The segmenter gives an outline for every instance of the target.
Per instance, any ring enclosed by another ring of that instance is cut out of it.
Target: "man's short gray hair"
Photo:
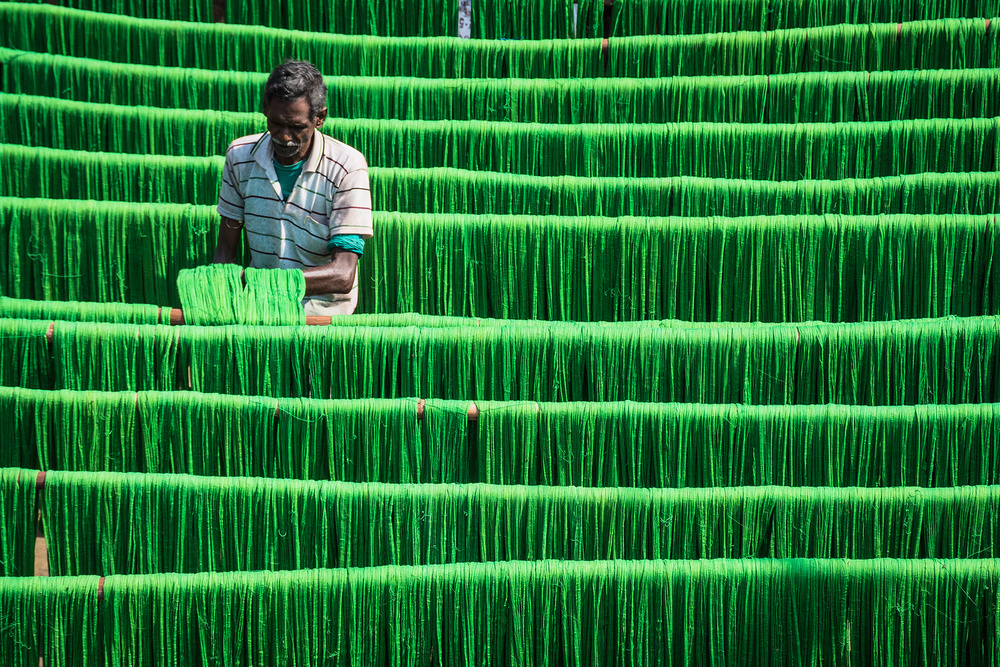
[[[319,112],[326,107],[327,88],[321,74],[316,67],[309,62],[289,59],[285,61],[271,72],[264,89],[263,100],[264,111],[268,108],[272,99],[276,98],[285,103],[289,103],[305,96],[309,104],[311,117],[315,119]]]

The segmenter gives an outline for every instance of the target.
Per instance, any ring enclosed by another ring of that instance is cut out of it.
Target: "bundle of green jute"
[[[161,316],[169,317],[169,311],[163,312],[160,306],[141,304],[103,303],[22,299],[0,297],[0,317],[9,318],[104,322],[142,324],[161,324]]]
[[[0,468],[0,577],[19,576],[31,576],[33,572],[34,558],[34,547],[37,516],[36,495],[36,483],[37,471],[14,468]]]
[[[235,264],[214,264],[178,272],[177,284],[186,324],[195,325],[247,324],[276,326],[305,324],[305,315],[302,305],[305,289],[305,279],[302,271],[297,269],[243,269]]]
[[[468,170],[551,176],[656,178],[678,176],[779,181],[884,177],[929,172],[971,172],[988,170],[997,160],[1000,120],[994,118],[928,119],[882,122],[813,123],[718,123],[570,124],[514,123],[503,121],[346,119],[328,118],[323,130],[363,152],[369,162],[383,167],[414,168],[449,167]],[[0,143],[59,149],[117,153],[201,156],[224,154],[233,138],[258,132],[264,127],[259,114],[95,104],[41,96],[0,93]]]
[[[43,651],[46,664],[177,664],[314,666],[318,664],[373,665],[629,665],[640,667],[675,663],[703,667],[721,664],[784,665],[996,665],[1000,659],[1000,625],[995,622],[1000,561],[993,559],[862,559],[707,559],[671,561],[538,561],[291,571],[107,576],[98,620],[97,578],[0,578],[0,608],[5,610],[5,632],[0,634],[0,648],[28,663]],[[45,631],[55,615],[66,635]],[[72,652],[87,649],[90,662]]]
[[[96,576],[64,578],[27,576],[23,577],[0,577],[0,608],[3,620],[3,630],[0,634],[0,655],[6,665],[39,665],[41,655],[45,665],[56,666],[105,664],[101,662],[101,646],[98,642],[98,602],[96,594],[100,579]]]
[[[405,39],[280,30],[258,25],[205,24],[104,15],[48,5],[0,2],[0,29],[9,47],[128,63],[237,71],[267,72],[290,53],[314,63],[321,72],[365,76],[408,76],[432,78],[501,78],[660,77],[703,74],[762,75],[809,71],[949,69],[995,67],[1000,63],[995,33],[982,18],[878,23],[716,34],[613,38],[603,49],[602,39],[464,39],[456,37],[414,37]]]
[[[844,214],[848,215],[907,214],[993,214],[1000,211],[1000,173],[990,171],[904,174],[899,176],[834,180],[805,180],[783,181],[702,178],[685,176],[654,178],[540,176],[499,172],[479,172],[447,167],[425,168],[370,168],[371,195],[382,211],[446,214],[498,214],[586,216],[724,216]],[[199,157],[90,152],[0,144],[0,162],[9,167],[0,171],[0,193],[19,198],[91,199],[139,202],[217,204],[224,160],[222,156]]]
[[[1000,555],[1000,485],[944,488],[758,487],[647,489],[469,484],[367,484],[253,478],[51,471],[46,477],[42,518],[48,538],[49,564],[53,575],[266,570],[528,560],[630,560],[767,557],[782,558],[992,558]],[[9,522],[26,534],[34,527],[34,516]]]
[[[378,118],[406,120],[472,120],[549,123],[642,123],[693,122],[770,123],[880,121],[932,118],[987,118],[1000,115],[1000,72],[994,69],[816,72],[747,76],[694,76],[655,78],[551,79],[484,78],[455,80],[430,78],[325,76],[328,87],[338,92],[327,99],[329,118]],[[246,112],[255,108],[269,74],[263,72],[228,71],[120,63],[0,48],[0,89],[9,92],[123,106]]]
[[[468,421],[469,401],[426,399],[420,420],[417,398],[332,400],[213,394],[192,391],[144,392],[51,391],[0,386],[0,421],[6,428],[8,445],[0,450],[0,466],[39,467],[46,470],[164,473],[398,483],[453,483],[609,487],[816,486],[846,487],[1000,485],[1000,403],[889,407],[814,405],[767,406],[616,402],[537,403],[532,401],[476,402],[478,420]]]

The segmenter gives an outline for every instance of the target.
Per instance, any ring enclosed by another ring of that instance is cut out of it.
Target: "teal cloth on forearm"
[[[335,247],[336,248],[353,252],[359,255],[363,255],[365,243],[365,239],[358,235],[335,235],[328,243],[328,251],[333,252]]]

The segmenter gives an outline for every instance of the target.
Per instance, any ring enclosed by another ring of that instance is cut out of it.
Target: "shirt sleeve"
[[[228,150],[222,174],[217,211],[221,216],[242,222],[244,218],[244,197],[239,188],[240,182],[236,176],[233,166],[233,150]]]
[[[329,224],[331,237],[339,235],[355,235],[370,239],[373,235],[372,206],[367,163],[361,158],[358,165],[349,171],[340,182],[330,202]]]

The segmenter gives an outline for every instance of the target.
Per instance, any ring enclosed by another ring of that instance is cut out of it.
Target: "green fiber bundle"
[[[324,125],[324,132],[360,150],[370,163],[385,167],[427,168],[442,167],[546,176],[617,177],[660,177],[679,176],[780,181],[883,177],[926,172],[987,172],[997,161],[998,119],[938,119],[868,123],[772,124],[534,124],[475,121],[416,121],[332,119]],[[0,142],[81,151],[199,156],[223,154],[235,138],[263,130],[263,119],[257,114],[99,105],[43,97],[0,94]]]
[[[0,386],[18,386],[28,388],[51,388],[53,382],[51,364],[47,358],[48,354],[47,334],[52,323],[48,321],[40,321],[0,318]]]
[[[214,264],[190,269],[182,269],[178,275],[178,289],[186,324],[195,325],[245,324],[264,325],[305,325],[305,316],[301,303],[305,293],[305,277],[300,269],[242,269],[239,265],[225,264]]]
[[[996,15],[1000,9],[996,2],[970,2],[966,0],[875,0],[859,3],[842,0],[782,0],[778,3],[762,0],[682,0],[666,3],[653,0],[617,0],[610,6],[611,36],[657,34],[682,34],[745,31],[768,31],[793,28],[843,24],[894,23],[950,18],[988,18]],[[596,5],[598,0],[588,0]]]
[[[705,75],[752,75],[818,71],[948,69],[966,67],[994,67],[1000,64],[1000,55],[995,46],[995,31],[989,29],[986,20],[980,18],[881,23],[866,25],[837,25],[825,27],[751,32],[613,38],[609,40],[606,75],[618,77],[655,77]]]
[[[0,577],[32,576],[34,569],[34,550],[38,507],[36,507],[36,483],[37,471],[11,467],[0,469]],[[18,443],[5,443],[5,449],[16,447]]]
[[[236,71],[268,72],[289,53],[314,63],[321,72],[343,76],[411,76],[427,78],[503,78],[656,77],[683,75],[745,75],[816,71],[950,69],[997,67],[1000,55],[994,47],[996,30],[987,30],[984,19],[956,19],[904,22],[897,36],[897,21],[871,25],[839,25],[815,28],[719,34],[613,38],[605,60],[600,39],[552,40],[464,40],[453,36],[402,39],[296,32],[263,27],[146,20],[85,12],[41,4],[4,3],[0,10],[0,29],[8,38],[5,47],[128,63]]]
[[[549,325],[482,328],[222,327],[177,327],[55,322],[50,352],[43,322],[2,320],[10,336],[0,339],[0,359],[23,357],[3,377],[5,386],[109,391],[190,389],[213,393],[325,398],[391,398],[409,396],[471,400],[614,401],[782,404],[841,403],[864,405],[897,405],[994,402],[1000,400],[1000,366],[996,357],[1000,323],[994,316],[852,324],[738,325],[687,328],[590,325]],[[41,349],[20,342],[37,331],[41,336]]]
[[[887,213],[953,213],[986,214],[1000,210],[1000,197],[996,194],[1000,178],[995,172],[952,173],[928,173],[879,178],[826,181],[756,181],[683,177],[663,178],[616,178],[540,177],[525,175],[436,168],[432,169],[372,169],[372,197],[383,209],[404,212],[584,216],[728,216],[829,214],[868,215]]]
[[[1000,234],[991,216],[765,216],[750,218],[629,218],[426,215],[388,212],[375,215],[376,234],[367,247],[358,309],[371,313],[425,313],[433,315],[583,321],[675,318],[690,321],[857,321],[1000,313],[1000,275],[992,269]],[[430,321],[408,318],[387,320],[396,325],[437,326]],[[353,317],[336,321],[371,326],[376,320]]]
[[[96,579],[0,580],[0,598],[11,612],[10,633],[15,637],[33,637],[35,623],[30,610],[59,601],[74,640],[112,664],[128,663],[314,665],[325,660],[350,664],[426,664],[473,665],[501,663],[544,665],[581,664],[715,664],[723,655],[740,664],[936,664],[946,666],[996,663],[1000,635],[995,621],[997,560],[825,560],[717,559],[696,561],[521,562],[274,572],[109,576],[105,582],[100,626],[93,612],[95,598],[70,593],[89,585],[94,592]],[[70,649],[59,644],[45,653],[60,655]],[[39,654],[34,644],[25,652],[33,658]]]
[[[0,7],[0,31],[8,37],[5,47],[127,63],[234,71],[270,72],[277,63],[290,54],[315,64],[322,73],[344,76],[409,76],[427,78],[466,78],[518,76],[530,78],[604,76],[604,64],[600,39],[560,41],[467,40],[453,36],[400,38],[293,31],[255,25],[206,24],[177,21],[146,20],[108,14],[101,15],[67,8],[13,3]],[[454,16],[457,31],[457,11]]]
[[[799,73],[764,76],[704,76],[651,79],[479,79],[447,80],[420,78],[327,76],[326,83],[335,93],[327,98],[330,118],[393,118],[403,120],[472,120],[553,123],[623,123],[716,122],[731,123],[866,122],[931,118],[985,118],[1000,116],[1000,71],[980,69]],[[133,65],[0,48],[0,81],[4,91],[104,104],[245,112],[256,110],[268,73]]]
[[[417,419],[416,398],[354,400],[284,399],[197,393],[43,391],[0,387],[0,419],[9,428],[11,446],[4,449],[3,466],[39,466],[48,470],[171,473],[401,483],[472,483],[615,487],[812,486],[911,486],[938,487],[1000,484],[998,404],[889,407],[838,406],[752,406],[699,404],[478,402],[478,421],[467,420],[468,402],[427,399],[422,420]]]
[[[676,318],[691,321],[855,321],[1000,314],[1000,274],[991,270],[999,233],[990,216],[939,215],[843,216],[764,216],[753,218],[618,218],[535,216],[489,216],[374,212],[376,235],[369,241],[359,284],[359,310],[372,316],[333,318],[352,326],[463,326],[473,324],[499,324],[487,318],[592,321]],[[213,207],[0,198],[0,251],[7,259],[0,273],[0,292],[21,298],[69,301],[134,301],[180,307],[175,281],[180,270],[210,262],[220,220]],[[81,263],[81,270],[69,278],[61,263]],[[49,304],[52,313],[74,307]],[[104,238],[121,238],[122,244],[102,243]],[[98,305],[81,307],[96,315]],[[426,318],[415,313],[453,318]]]
[[[76,321],[91,321],[139,324],[157,324],[161,322],[161,308],[155,305],[75,302],[41,301],[0,297],[0,317],[5,318],[38,319]]]
[[[211,205],[217,203],[224,160],[222,156],[190,157],[107,154],[85,151],[69,151],[0,144],[0,158],[9,168],[0,171],[0,195],[7,197],[37,197],[62,199]]]
[[[757,487],[646,490],[537,486],[355,484],[328,482],[136,474],[51,472],[47,475],[43,513],[52,575],[271,570],[536,560],[625,560],[771,557],[780,558],[995,558],[1000,534],[995,518],[1000,508],[1000,487],[856,489]],[[35,521],[30,520],[13,527],[27,533]],[[140,539],[152,527],[159,527],[148,539]]]
[[[928,173],[866,179],[774,181],[686,178],[588,178],[568,176],[538,176],[441,168],[371,168],[372,197],[381,210],[432,214],[445,213],[584,216],[723,216],[828,214],[871,215],[887,213],[990,214],[1000,209],[997,188],[1000,178],[996,172]],[[0,195],[8,197],[112,200],[139,203],[192,203],[210,205],[217,203],[223,158],[91,153],[0,144],[0,158],[11,168],[0,172]]]
[[[49,301],[119,302],[180,306],[175,279],[180,270],[210,262],[215,247],[219,218],[212,208],[183,205],[142,205],[105,201],[26,199],[0,197],[0,253],[5,258],[0,273],[0,292],[10,297]]]
[[[97,591],[99,579],[96,575],[67,578],[30,577],[0,577],[0,607],[3,611],[3,630],[0,634],[0,655],[8,665],[38,665],[41,657],[45,665],[60,666],[101,664],[103,651],[99,638],[99,621]]]
[[[275,28],[324,33],[359,35],[376,35],[396,37],[437,36],[454,36],[457,30],[458,0],[418,0],[407,5],[405,9],[375,0],[343,0],[334,5],[327,0],[301,0],[287,4],[278,4],[258,0],[251,2],[226,3],[226,23],[256,26],[264,25]]]
[[[63,0],[60,5],[106,14],[151,19],[161,19],[179,21],[212,22],[214,17],[212,0],[168,0],[152,3],[141,0]]]
[[[585,34],[589,37],[604,37],[599,26],[600,18],[594,2],[580,2],[579,14],[575,16],[577,8],[572,0],[554,0],[517,2],[510,0],[481,0],[471,4],[470,31],[472,39],[503,39],[508,40],[541,39],[564,39]],[[598,26],[589,25],[596,22]]]

